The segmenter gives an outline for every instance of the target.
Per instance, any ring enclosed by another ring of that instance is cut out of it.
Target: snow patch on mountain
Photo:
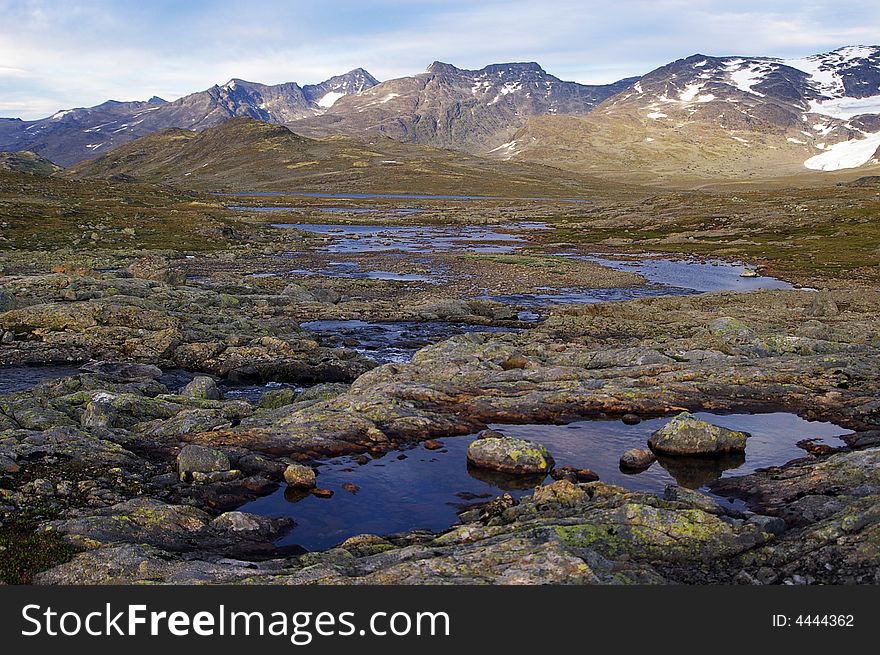
[[[729,62],[726,68],[734,85],[741,91],[762,97],[764,97],[764,94],[753,90],[753,87],[763,81],[766,75],[770,70],[766,64],[753,62],[747,62],[741,59]]]
[[[319,107],[326,108],[332,107],[335,102],[346,94],[340,92],[332,91],[327,93],[318,100],[317,103]]]
[[[880,132],[870,134],[865,138],[840,142],[830,146],[823,152],[808,159],[803,163],[807,169],[822,171],[832,171],[851,168],[855,168],[876,160],[876,153],[880,145]]]
[[[824,100],[814,100],[810,102],[809,112],[846,120],[862,114],[880,114],[880,95],[863,98],[842,97]]]

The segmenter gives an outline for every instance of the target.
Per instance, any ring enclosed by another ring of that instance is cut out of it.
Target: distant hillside
[[[70,176],[127,179],[171,184],[212,191],[285,190],[340,190],[350,192],[383,192],[529,196],[570,196],[587,192],[591,181],[581,176],[534,164],[494,161],[436,148],[404,144],[382,137],[375,137],[366,142],[343,136],[314,139],[299,136],[285,127],[245,118],[237,118],[201,132],[173,129],[140,138],[96,159],[80,163],[67,171]]]
[[[491,152],[512,153],[509,142],[530,116],[550,115],[587,114],[603,100],[628,87],[637,77],[606,85],[586,85],[563,81],[547,73],[536,63],[493,64],[480,70],[463,70],[446,63],[434,62],[425,72],[384,82],[365,91],[339,100],[324,114],[294,122],[290,127],[296,132],[312,136],[323,136],[334,133],[383,135],[403,142],[426,144],[480,154]]]
[[[49,176],[63,169],[47,159],[28,151],[21,151],[19,152],[0,152],[0,170],[5,170],[44,176]]]

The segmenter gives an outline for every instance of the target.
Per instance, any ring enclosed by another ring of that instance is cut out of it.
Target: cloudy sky
[[[248,4],[239,0],[0,0],[0,116],[43,117],[63,108],[94,105],[106,99],[146,99],[154,94],[170,100],[235,77],[268,83],[291,81],[311,84],[356,67],[364,67],[381,80],[420,72],[436,59],[468,69],[508,61],[536,61],[555,76],[584,83],[604,83],[645,72],[689,54],[796,56],[827,51],[841,46],[880,43],[880,3],[875,0],[670,0],[599,2],[580,0],[339,0],[260,0]]]

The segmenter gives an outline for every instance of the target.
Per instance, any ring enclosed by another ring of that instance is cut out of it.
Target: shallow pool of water
[[[362,533],[389,534],[414,529],[443,530],[456,522],[458,511],[472,504],[483,502],[506,491],[517,497],[527,494],[543,477],[524,479],[468,469],[465,453],[474,436],[443,438],[444,449],[430,451],[421,446],[401,451],[393,451],[359,466],[351,456],[318,462],[318,487],[334,490],[332,498],[319,498],[283,488],[273,494],[244,505],[241,510],[274,517],[290,516],[298,523],[279,545],[298,545],[310,550],[329,548],[347,538]],[[668,421],[669,417],[648,420],[632,427],[617,421],[582,421],[562,426],[532,425],[492,425],[509,436],[530,438],[546,445],[560,467],[567,464],[594,469],[603,481],[646,492],[661,493],[667,484],[676,483],[698,489],[720,476],[749,473],[763,467],[778,465],[806,454],[794,445],[803,438],[829,439],[849,431],[829,423],[808,422],[790,413],[717,415],[698,412],[698,417],[716,424],[750,432],[745,457],[704,460],[691,458],[665,459],[641,474],[629,475],[619,472],[619,455],[630,447],[644,447],[650,434]],[[345,484],[357,485],[356,494],[343,488]]]
[[[227,208],[234,211],[266,213],[279,212],[304,212],[310,210],[321,211],[331,213],[348,213],[355,214],[382,213],[400,215],[411,215],[425,211],[417,208],[370,208],[348,207],[315,207],[293,206],[248,206],[232,205]]]
[[[447,226],[427,225],[409,226],[363,225],[294,224],[284,223],[274,224],[275,228],[299,230],[332,238],[331,242],[322,248],[325,252],[342,253],[357,253],[399,251],[404,252],[438,252],[454,250],[463,250],[480,253],[511,253],[526,242],[521,232],[532,230],[547,229],[546,223],[511,223],[498,228],[478,226]]]
[[[698,292],[693,290],[655,284],[614,288],[584,289],[562,289],[556,292],[525,294],[493,295],[484,296],[485,299],[526,307],[535,307],[559,304],[593,304],[607,302],[617,302],[649,297],[690,295]]]
[[[408,362],[417,350],[428,345],[436,343],[457,334],[468,332],[509,332],[515,329],[436,321],[414,322],[369,322],[357,320],[319,320],[301,323],[299,327],[322,337],[325,344],[333,346],[343,346],[361,353],[380,363],[399,362]]]
[[[748,268],[743,263],[731,263],[720,260],[676,259],[649,256],[632,259],[618,259],[596,256],[577,256],[576,258],[587,260],[617,270],[637,273],[643,276],[651,284],[660,285],[702,293],[717,291],[750,291],[760,289],[790,289],[794,287],[789,283],[769,276],[743,277],[741,273]]]
[[[26,390],[48,380],[72,376],[79,373],[79,365],[9,365],[0,367],[0,395],[14,393]]]

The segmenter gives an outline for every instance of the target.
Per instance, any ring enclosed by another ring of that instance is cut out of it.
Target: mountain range
[[[775,177],[876,166],[880,144],[880,46],[848,46],[828,53],[796,59],[761,57],[718,57],[696,54],[670,63],[644,75],[605,85],[586,85],[559,80],[535,63],[494,64],[479,70],[466,70],[436,61],[423,73],[380,82],[360,68],[317,85],[282,84],[271,86],[237,80],[168,103],[156,97],[143,102],[108,102],[89,109],[66,110],[36,122],[0,118],[0,150],[30,150],[63,166],[105,155],[122,143],[169,128],[201,131],[238,116],[289,127],[296,134],[317,139],[340,133],[362,139],[385,138],[404,143],[435,146],[493,159],[529,162],[627,180]]]
[[[876,164],[880,145],[880,46],[857,46],[799,59],[690,56],[652,71],[625,90],[609,98],[584,117],[533,117],[513,138],[512,149],[520,159],[555,162],[557,166],[582,171],[602,171],[624,177],[635,174],[705,177],[770,177],[815,171],[833,171]]]
[[[47,118],[34,121],[23,121],[16,119],[0,119],[0,150],[9,151],[27,150],[41,155],[62,166],[99,156],[122,144],[142,136],[170,128],[200,130],[217,125],[231,118],[245,116],[272,123],[285,124],[326,111],[342,96],[362,91],[379,83],[366,71],[359,68],[314,85],[299,86],[296,82],[267,85],[236,79],[169,102],[155,96],[147,101],[124,102],[108,101],[94,107],[62,110]]]

